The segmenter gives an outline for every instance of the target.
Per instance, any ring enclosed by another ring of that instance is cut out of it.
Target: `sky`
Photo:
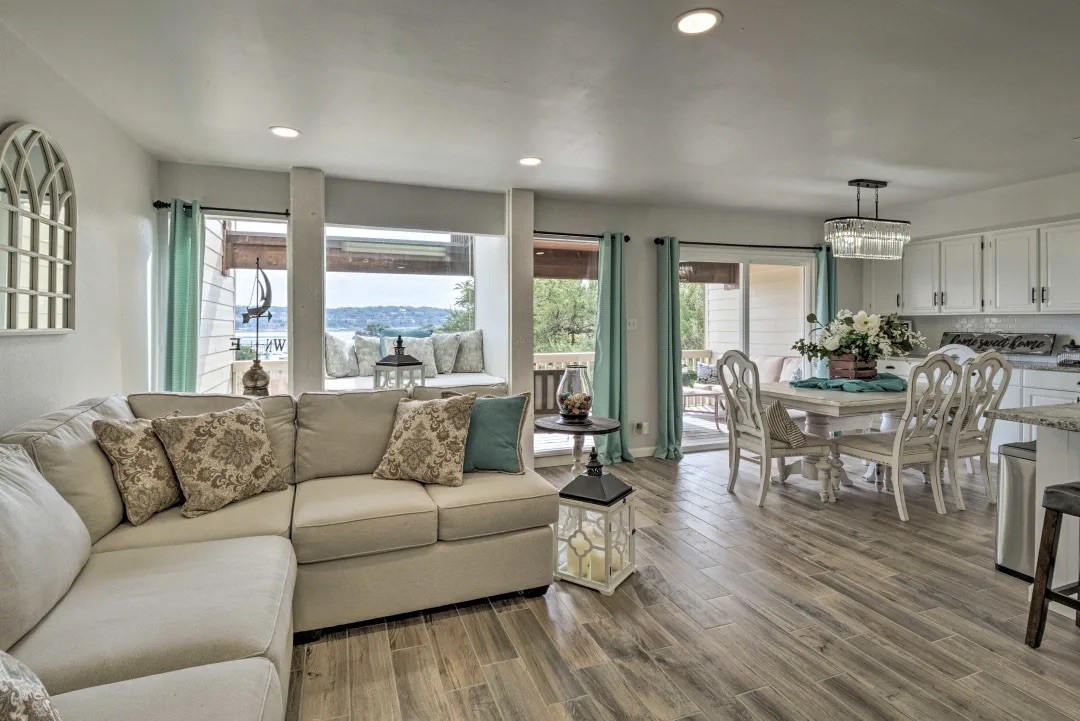
[[[454,285],[466,277],[376,274],[360,273],[332,273],[326,275],[326,304],[327,308],[390,305],[413,306],[430,306],[440,308],[451,308],[455,298]],[[236,269],[236,302],[244,306],[248,303],[255,280],[255,270]],[[277,306],[287,306],[287,273],[283,270],[267,271],[273,292],[273,304]]]

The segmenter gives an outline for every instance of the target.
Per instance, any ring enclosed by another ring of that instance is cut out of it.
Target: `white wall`
[[[202,205],[268,211],[284,211],[289,207],[290,173],[161,161],[157,165],[157,189],[161,200],[180,198],[187,201],[198,200]]]
[[[94,395],[145,390],[149,382],[149,334],[148,271],[153,244],[156,167],[150,156],[0,22],[0,127],[22,119],[42,126],[59,142],[71,164],[78,206],[76,297],[76,330],[72,334],[31,337],[0,337],[0,397],[0,430],[5,430],[31,418]]]
[[[509,379],[510,369],[509,352],[511,341],[509,289],[509,250],[505,236],[478,235],[474,237],[473,258],[475,302],[475,327],[483,330],[485,371],[490,374]]]
[[[770,244],[803,247],[819,244],[822,238],[822,218],[809,216],[755,213],[722,209],[667,207],[575,201],[537,196],[535,202],[535,228],[544,231],[594,233],[617,231],[630,234],[632,238],[626,249],[627,318],[639,320],[639,330],[628,333],[630,392],[629,404],[632,422],[647,421],[650,433],[631,437],[631,446],[639,452],[655,447],[656,435],[658,370],[657,365],[656,248],[652,239],[657,236],[676,235],[683,241]],[[847,268],[841,285],[855,274]],[[861,267],[856,293],[861,299]]]

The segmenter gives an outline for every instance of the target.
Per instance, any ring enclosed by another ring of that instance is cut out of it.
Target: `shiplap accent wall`
[[[798,266],[752,264],[750,270],[750,355],[795,355],[790,346],[802,335],[805,312],[803,308],[803,268]],[[740,310],[742,302],[741,288],[727,289],[722,285],[706,284],[707,346],[718,356],[727,350],[740,348]]]
[[[235,329],[235,307],[236,291],[234,277],[222,273],[224,222],[216,219],[207,219],[205,229],[205,244],[199,348],[199,358],[197,391],[201,393],[231,393],[231,365],[234,355],[230,348],[230,341]]]

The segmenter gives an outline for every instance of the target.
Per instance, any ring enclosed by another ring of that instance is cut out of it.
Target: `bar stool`
[[[1045,628],[1050,600],[1065,605],[1077,612],[1076,622],[1080,627],[1080,600],[1068,597],[1080,593],[1080,583],[1075,583],[1055,589],[1048,588],[1052,581],[1063,514],[1080,517],[1080,481],[1045,487],[1042,505],[1045,509],[1043,529],[1036,570],[1034,587],[1029,614],[1026,638],[1027,645],[1035,649],[1040,646]]]

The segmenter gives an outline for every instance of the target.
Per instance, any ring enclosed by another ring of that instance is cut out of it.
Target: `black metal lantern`
[[[402,337],[398,336],[394,346],[394,352],[375,363],[374,380],[375,389],[408,388],[425,385],[424,368],[422,361],[405,353]]]

